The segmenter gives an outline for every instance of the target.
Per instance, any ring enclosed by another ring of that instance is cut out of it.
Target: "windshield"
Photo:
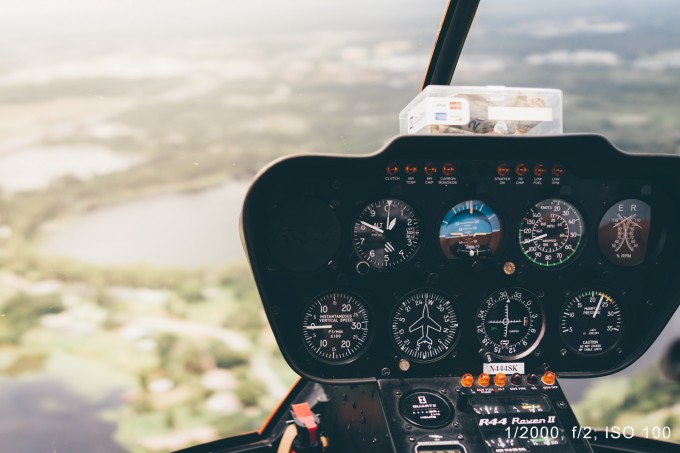
[[[562,89],[564,97],[564,132],[590,132],[602,134],[626,152],[680,154],[680,27],[680,10],[675,2],[668,0],[654,0],[642,3],[607,0],[595,2],[584,0],[562,2],[482,0],[452,81],[456,85],[497,85]],[[560,381],[581,423],[594,427],[633,426],[639,434],[650,426],[670,427],[671,438],[666,441],[680,442],[680,408],[677,404],[680,384],[663,377],[662,360],[671,345],[680,338],[680,311],[678,311],[657,340],[641,359],[625,370],[605,378]]]
[[[677,153],[680,147],[680,29],[677,25],[680,18],[680,10],[672,0],[653,0],[642,2],[607,0],[594,2],[585,0],[562,2],[482,0],[453,79],[455,85],[498,85],[528,87],[558,88],[564,92],[564,132],[590,132],[603,134],[624,150],[634,152]]]
[[[446,2],[371,1],[265,0],[73,1],[0,1],[0,206],[0,440],[4,452],[166,452],[259,428],[296,379],[280,354],[267,323],[239,240],[238,219],[244,195],[254,174],[274,158],[297,152],[373,152],[398,131],[397,113],[417,92]]]

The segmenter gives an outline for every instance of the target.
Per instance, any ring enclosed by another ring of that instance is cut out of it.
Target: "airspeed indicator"
[[[525,257],[535,264],[542,267],[553,267],[563,265],[576,256],[583,244],[584,229],[582,216],[574,205],[564,200],[555,198],[544,200],[534,205],[525,213],[519,228],[519,245]]]

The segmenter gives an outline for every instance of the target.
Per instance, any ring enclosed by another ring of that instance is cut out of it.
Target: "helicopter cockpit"
[[[564,452],[671,451],[675,446],[658,440],[621,435],[615,426],[605,435],[579,423],[560,384],[562,379],[601,377],[626,368],[644,354],[669,322],[680,302],[680,285],[676,281],[680,238],[673,232],[680,216],[679,160],[674,156],[625,154],[601,136],[586,134],[542,136],[501,136],[494,134],[402,135],[368,156],[299,155],[278,160],[259,173],[247,195],[241,218],[242,238],[268,320],[285,360],[302,378],[261,431],[185,450],[189,452],[275,451],[497,453],[554,451]],[[449,85],[479,2],[450,2],[423,85]]]
[[[680,451],[680,233],[680,114],[680,11],[676,1],[404,0],[114,0],[25,0],[2,2],[0,62],[0,444],[6,452],[205,453],[424,453],[673,452]]]

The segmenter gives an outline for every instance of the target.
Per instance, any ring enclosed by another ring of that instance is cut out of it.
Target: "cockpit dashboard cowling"
[[[550,137],[438,136],[399,136],[376,154],[364,156],[299,155],[277,161],[260,173],[249,191],[242,212],[243,240],[269,322],[285,359],[297,373],[320,382],[359,382],[381,378],[455,376],[480,372],[491,363],[538,373],[550,368],[562,376],[591,377],[609,374],[630,365],[652,344],[677,308],[679,298],[680,234],[676,234],[680,215],[680,157],[625,154],[598,135],[566,135]]]

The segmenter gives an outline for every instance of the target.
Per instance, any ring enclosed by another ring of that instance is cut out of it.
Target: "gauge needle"
[[[391,208],[392,200],[388,200],[387,202],[388,206],[387,217],[386,222],[387,230],[390,230],[390,212]]]
[[[521,243],[525,244],[530,243],[544,238],[548,236],[548,234],[543,234],[536,237],[529,239],[526,240]]]
[[[330,329],[334,326],[330,325],[318,325],[316,326],[306,326],[305,329],[310,330]]]
[[[601,296],[600,298],[597,306],[594,313],[593,318],[597,318],[596,317],[600,310],[604,297],[605,296]]]
[[[631,225],[635,227],[642,228],[639,224],[635,222],[636,218],[636,214],[633,214],[627,217],[621,217],[619,214],[619,218],[621,218],[621,220],[617,223],[615,223],[613,227],[617,228],[623,224],[627,226]]]
[[[384,230],[374,225],[368,223],[364,221],[360,221],[361,224],[376,231],[377,232],[382,233],[380,234],[384,233]]]

